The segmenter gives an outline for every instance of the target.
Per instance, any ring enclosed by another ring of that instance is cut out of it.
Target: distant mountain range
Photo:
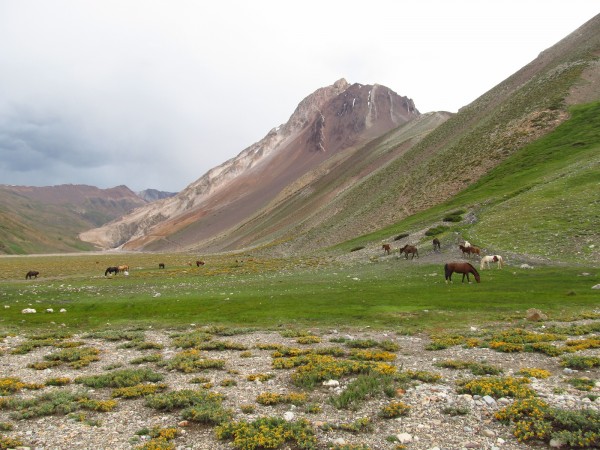
[[[91,185],[65,185],[41,187],[0,185],[0,254],[13,254],[55,252],[69,252],[95,249],[92,245],[80,241],[77,236],[81,232],[90,228],[100,226],[152,201],[152,198],[165,198],[171,194],[149,189],[137,195],[124,185],[108,189],[100,189]]]

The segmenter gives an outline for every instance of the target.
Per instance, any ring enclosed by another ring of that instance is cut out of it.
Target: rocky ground
[[[307,419],[315,428],[320,448],[346,448],[395,449],[401,441],[409,449],[485,449],[508,450],[531,448],[515,439],[511,429],[494,419],[493,414],[513,400],[485,398],[457,393],[457,380],[476,377],[468,371],[442,368],[435,364],[448,359],[487,363],[502,368],[504,376],[513,375],[523,368],[545,369],[552,374],[548,379],[532,379],[531,388],[551,405],[567,409],[600,408],[600,399],[590,400],[590,394],[600,394],[598,382],[592,392],[579,391],[564,382],[569,377],[577,376],[599,380],[599,368],[578,373],[562,368],[559,357],[551,357],[538,353],[502,353],[486,348],[465,348],[457,346],[435,351],[424,349],[431,342],[427,336],[401,336],[388,332],[364,330],[311,330],[321,342],[300,345],[295,337],[286,337],[280,332],[251,332],[224,337],[215,336],[214,340],[240,344],[238,350],[202,351],[206,357],[225,360],[225,367],[220,370],[213,369],[202,373],[185,373],[167,369],[155,363],[131,364],[134,359],[159,352],[166,361],[182,350],[174,346],[172,330],[144,331],[144,341],[161,345],[161,349],[122,348],[124,342],[74,335],[68,341],[82,341],[86,346],[100,349],[100,359],[81,369],[73,369],[66,364],[42,370],[28,368],[28,364],[43,361],[45,356],[58,351],[53,347],[42,347],[25,354],[12,354],[13,350],[26,340],[22,337],[6,337],[0,344],[1,377],[17,377],[26,383],[43,383],[50,378],[66,377],[73,381],[78,377],[128,368],[149,368],[162,374],[169,391],[185,389],[207,389],[225,395],[224,406],[232,409],[236,420],[253,420],[261,416],[284,417],[289,420]],[[273,344],[296,348],[313,348],[339,346],[340,338],[347,341],[371,339],[378,342],[389,341],[397,344],[396,358],[391,362],[399,371],[420,370],[441,375],[441,379],[433,383],[417,382],[394,398],[411,407],[408,416],[394,419],[382,419],[378,413],[392,400],[384,395],[377,395],[353,409],[336,409],[328,400],[348,388],[354,377],[342,377],[308,392],[307,404],[296,406],[285,404],[266,406],[256,401],[258,395],[265,392],[287,394],[301,390],[290,382],[294,369],[277,370],[272,367],[272,351],[258,347]],[[137,435],[140,430],[155,427],[177,427],[179,434],[172,442],[176,449],[234,449],[230,441],[217,440],[213,426],[189,423],[181,419],[180,411],[163,412],[147,407],[143,399],[117,399],[118,406],[110,412],[86,412],[86,419],[81,421],[71,415],[56,415],[16,421],[10,411],[0,410],[0,423],[9,424],[13,428],[0,434],[19,440],[29,449],[132,449],[143,444],[150,437]],[[84,390],[95,399],[111,399],[111,388],[90,389],[74,382],[62,387],[46,387],[41,391],[22,390],[14,396],[28,397],[58,389],[73,391]],[[353,432],[323,425],[351,424],[362,418],[370,418],[374,427],[371,431]],[[263,382],[247,381],[250,374],[273,374],[274,378]],[[460,407],[466,414],[457,416],[447,412],[449,407]],[[193,384],[190,380],[199,376],[207,377],[206,385]],[[582,354],[600,356],[597,350],[584,350]],[[320,406],[320,411],[309,412],[308,404]],[[252,410],[241,411],[242,405],[252,405]]]

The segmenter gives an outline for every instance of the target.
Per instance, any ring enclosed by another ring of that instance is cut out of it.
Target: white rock
[[[26,308],[22,310],[22,313],[25,314],[32,314],[38,312],[35,309],[31,308]]]
[[[333,444],[337,445],[341,445],[342,446],[346,444],[346,443],[345,439],[341,438],[336,438],[333,442]]]
[[[401,434],[397,434],[396,437],[398,439],[399,443],[404,444],[411,442],[412,442],[413,438],[412,435],[411,435],[407,433],[399,433]]]
[[[520,267],[522,269],[533,269],[533,266],[530,266],[529,264],[523,263],[525,264],[521,264]]]
[[[64,313],[68,311],[64,308],[61,308],[59,312],[62,313]]]
[[[340,385],[339,381],[337,380],[330,379],[323,382],[323,386],[334,387],[336,387]]]
[[[491,405],[493,405],[497,402],[491,396],[487,395],[483,397],[483,402],[484,400],[486,404]]]
[[[47,313],[52,313],[55,311],[51,308],[48,308],[44,311]]]
[[[593,289],[600,290],[600,284],[596,284],[598,285],[595,285],[591,288]]]
[[[289,422],[293,420],[295,416],[294,412],[288,411],[284,413],[284,419]]]

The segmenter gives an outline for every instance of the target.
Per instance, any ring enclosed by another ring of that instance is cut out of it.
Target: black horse
[[[165,269],[165,264],[163,263],[159,263],[159,269]]]
[[[26,280],[27,279],[37,278],[40,272],[31,270],[32,271],[27,272],[26,276]]]
[[[438,238],[434,238],[432,242],[433,244],[433,248],[434,252],[440,252],[441,250],[441,244],[439,239]]]
[[[107,268],[105,272],[105,276],[112,273],[117,274],[118,274],[119,270],[120,269],[116,266],[111,266]]]

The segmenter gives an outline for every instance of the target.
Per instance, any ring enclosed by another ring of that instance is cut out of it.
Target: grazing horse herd
[[[485,268],[490,269],[490,263],[497,263],[498,270],[503,268],[504,261],[501,255],[488,255],[481,257],[481,248],[471,245],[468,241],[464,241],[464,243],[457,245],[462,252],[463,257],[467,257],[470,259],[473,254],[480,258],[480,271]],[[452,282],[451,277],[453,273],[459,273],[463,275],[462,282],[466,279],[470,283],[469,275],[473,275],[477,283],[480,283],[480,275],[473,265],[468,262],[463,261],[446,263],[444,266],[445,277],[446,283]],[[415,256],[419,257],[418,250],[415,245],[405,244],[399,251],[399,256],[405,253],[405,259],[408,259],[408,255],[411,254],[411,261]],[[438,238],[434,238],[432,242],[434,252],[441,253],[441,243]],[[392,254],[392,248],[390,244],[384,243],[381,248],[386,256]]]
[[[480,257],[480,271],[485,268],[490,269],[490,262],[497,263],[498,270],[503,268],[504,261],[501,255],[488,255],[481,257],[481,249],[466,241],[462,244],[457,245],[462,252],[463,258],[466,254],[469,258],[474,254]],[[480,276],[477,270],[468,262],[461,261],[446,263],[444,267],[445,277],[446,283],[451,282],[451,277],[453,273],[463,273],[462,282],[464,282],[465,276],[470,284],[469,274],[472,274],[477,282],[480,283]],[[408,255],[411,254],[411,260],[414,259],[415,255],[419,258],[418,248],[414,245],[406,244],[399,251],[399,256],[405,253],[405,259],[408,259]],[[107,266],[104,275],[123,273],[128,276],[129,269],[129,265]],[[441,252],[441,243],[438,238],[434,238],[432,242],[434,252]],[[38,278],[39,271],[29,270],[26,275],[26,279]],[[382,249],[386,255],[392,254],[392,248],[390,244],[384,243]],[[205,262],[197,259],[196,264],[197,267],[203,266]],[[158,265],[159,269],[165,269],[165,264],[161,262]],[[192,266],[192,262],[188,262],[188,266]]]

